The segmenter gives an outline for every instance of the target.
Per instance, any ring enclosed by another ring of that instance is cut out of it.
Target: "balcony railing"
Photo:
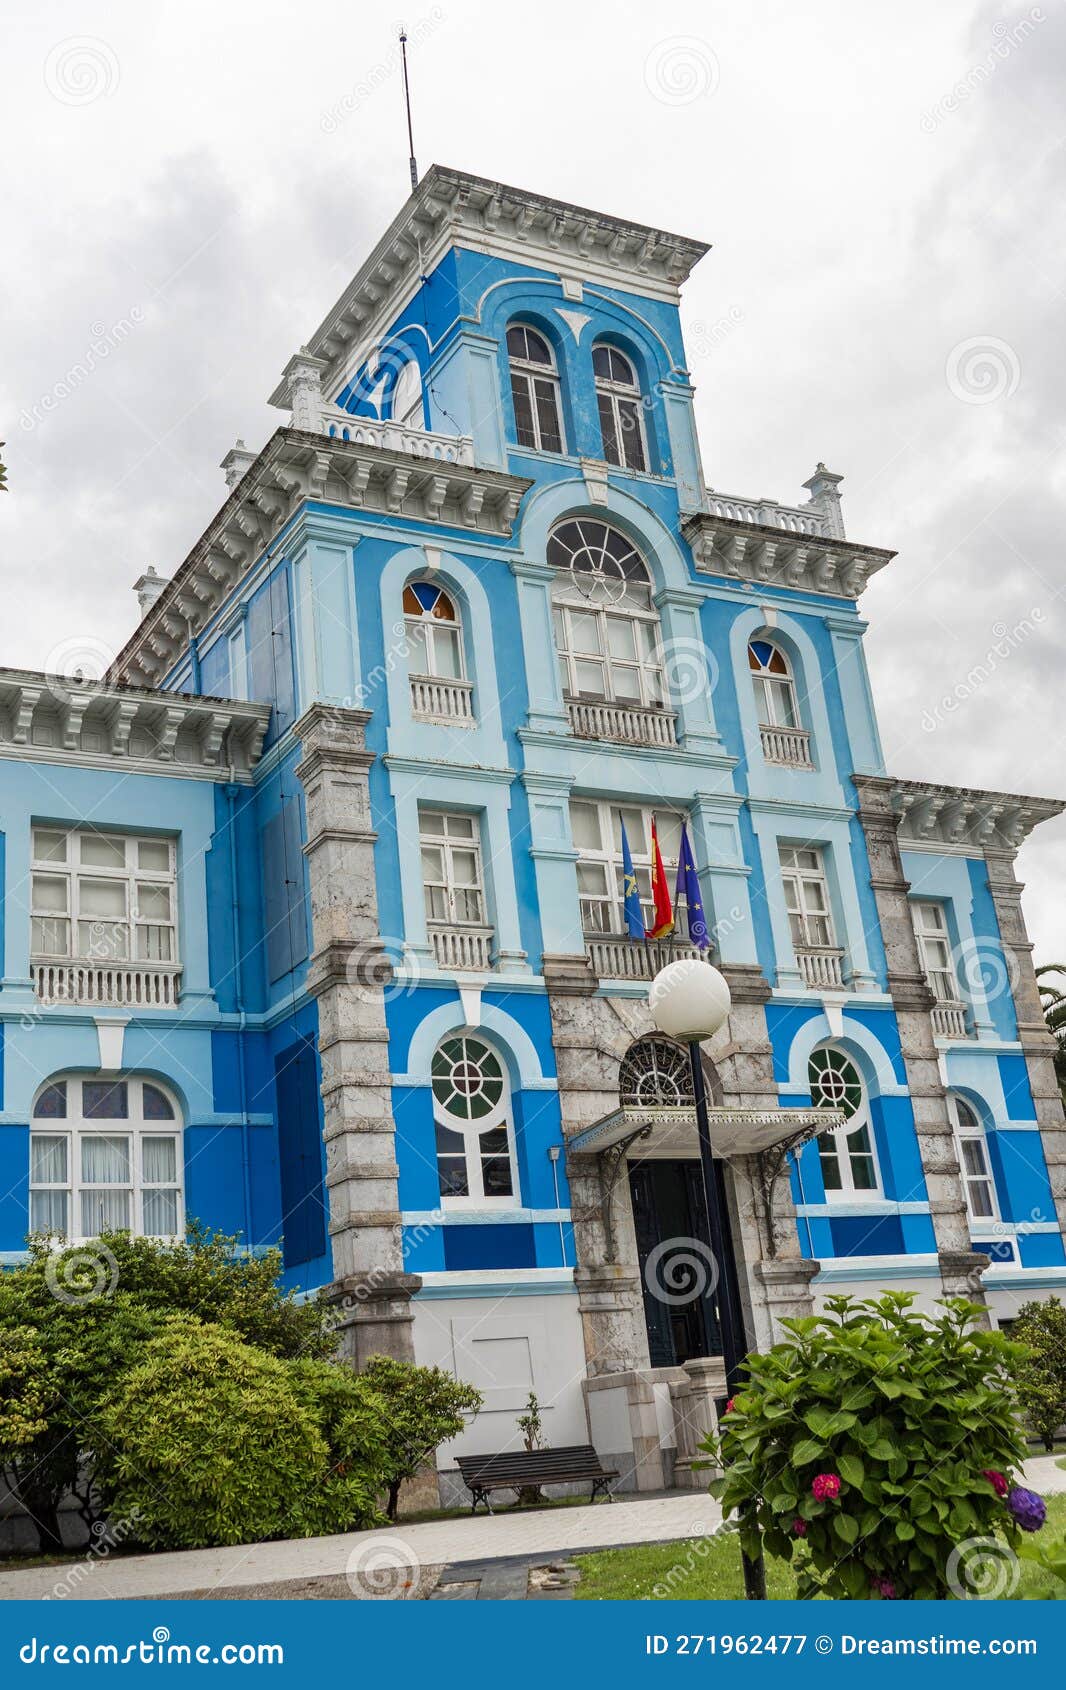
[[[321,432],[332,438],[384,449],[438,462],[474,467],[473,443],[471,438],[404,427],[397,423],[372,418],[351,416],[332,404],[323,402],[319,414]]]
[[[810,754],[810,735],[806,730],[768,726],[760,724],[760,734],[764,758],[769,762],[809,769],[814,767]]]
[[[680,942],[650,940],[646,944],[621,935],[585,935],[585,949],[593,972],[598,978],[625,980],[650,980],[669,962],[701,955],[694,946]]]
[[[791,507],[772,501],[759,501],[708,491],[707,508],[711,514],[738,521],[785,530],[792,533],[816,536],[829,534],[830,530],[825,514],[809,506]]]
[[[472,683],[460,680],[448,680],[431,677],[411,676],[410,681],[412,715],[421,720],[440,724],[474,726]]]
[[[487,972],[491,967],[491,950],[494,929],[487,927],[430,924],[428,930],[437,966],[446,971],[478,970]]]
[[[844,985],[842,964],[844,952],[840,949],[825,947],[796,949],[800,972],[807,987],[813,990],[842,989]]]
[[[173,964],[116,963],[34,960],[30,964],[35,995],[45,1005],[67,1004],[161,1008],[174,1006],[178,1002],[181,968]]]
[[[932,1012],[933,1027],[935,1036],[946,1039],[964,1039],[968,1037],[967,1014],[965,1005],[961,1002],[940,1000],[934,1006]]]
[[[571,728],[574,734],[579,737],[650,746],[676,747],[676,717],[671,713],[660,709],[567,699],[567,705]]]

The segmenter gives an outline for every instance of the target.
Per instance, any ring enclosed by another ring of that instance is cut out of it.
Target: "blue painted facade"
[[[308,975],[320,941],[311,904],[301,722],[315,704],[364,713],[377,920],[392,973],[382,992],[404,1269],[424,1280],[415,1302],[573,1295],[573,1270],[583,1266],[567,1175],[566,1131],[582,1118],[560,1082],[559,1045],[569,1002],[558,986],[559,959],[586,959],[573,800],[685,815],[723,971],[762,986],[765,1045],[778,1107],[809,1108],[811,1053],[831,1044],[861,1076],[878,1171],[876,1192],[827,1193],[817,1142],[792,1158],[791,1189],[799,1251],[822,1264],[825,1284],[935,1277],[938,1244],[855,778],[886,776],[862,648],[863,623],[844,581],[839,507],[826,502],[730,515],[704,487],[676,284],[656,273],[642,285],[639,243],[623,237],[613,277],[604,247],[583,273],[580,254],[553,265],[543,223],[527,252],[518,233],[465,244],[461,228],[405,272],[364,334],[313,341],[320,439],[391,466],[399,435],[359,436],[388,425],[404,365],[417,362],[422,402],[399,447],[420,463],[409,431],[467,441],[468,482],[489,471],[517,490],[508,523],[452,520],[409,506],[401,489],[388,509],[337,494],[335,480],[295,491],[264,542],[250,519],[248,552],[156,670],[154,694],[190,713],[204,697],[270,707],[256,759],[235,776],[192,760],[175,772],[148,755],[134,769],[74,744],[36,760],[34,740],[0,742],[4,958],[0,1119],[0,1251],[16,1260],[29,1227],[30,1121],[35,1096],[55,1076],[122,1071],[162,1080],[181,1106],[185,1213],[258,1249],[283,1239],[286,1283],[308,1291],[336,1279],[322,1081],[319,1010]],[[984,853],[935,836],[902,851],[912,897],[943,909],[966,1028],[936,1040],[942,1084],[967,1102],[984,1135],[996,1213],[969,1231],[1001,1287],[1038,1295],[1066,1281],[1066,1257]],[[176,844],[180,991],[170,1007],[41,1002],[31,969],[30,831],[40,825],[170,837]],[[634,544],[649,569],[674,744],[575,733],[553,636],[549,536],[570,518],[606,523]],[[514,1171],[509,1203],[443,1201],[432,1088],[433,1053],[466,1030],[495,1052],[505,1070]],[[426,923],[419,810],[474,818],[491,955],[480,971],[447,966]],[[427,577],[450,595],[458,615],[470,704],[466,720],[426,719],[413,702],[403,588]],[[515,323],[540,333],[555,358],[564,450],[519,445],[505,340]],[[790,925],[780,850],[815,846],[821,857],[839,978],[812,985]],[[592,358],[595,346],[617,347],[636,373],[646,448],[645,471],[606,463]],[[747,658],[752,638],[769,639],[789,663],[805,756],[769,760]],[[636,1011],[648,982],[601,973],[582,988],[596,1003]],[[784,578],[773,564],[773,546],[809,521],[812,553],[824,542],[832,570],[798,559]],[[151,607],[115,671],[133,688],[150,663]],[[253,467],[230,497],[252,510]]]

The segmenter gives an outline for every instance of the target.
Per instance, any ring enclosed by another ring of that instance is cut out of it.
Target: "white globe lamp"
[[[660,1032],[680,1042],[697,1043],[712,1037],[726,1021],[731,1004],[729,987],[723,975],[712,965],[695,957],[671,962],[654,977],[649,990],[648,1005],[653,1021]]]

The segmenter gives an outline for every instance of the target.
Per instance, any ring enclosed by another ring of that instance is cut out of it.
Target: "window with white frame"
[[[545,337],[527,325],[515,324],[508,329],[506,339],[517,440],[520,446],[543,452],[561,453],[565,450],[561,413],[560,386],[553,352]]]
[[[647,469],[647,451],[644,427],[642,395],[634,366],[618,349],[605,343],[593,346],[592,361],[604,456],[608,463],[642,472]]]
[[[417,360],[411,359],[402,366],[396,379],[392,394],[391,411],[392,420],[404,428],[424,430],[424,410],[421,372]]]
[[[646,708],[663,708],[664,698],[659,617],[652,600],[652,583],[646,563],[632,542],[617,530],[595,519],[572,519],[554,529],[547,544],[547,560],[557,571],[552,593],[554,623],[563,692],[570,699],[585,699]]]
[[[792,671],[786,655],[776,644],[764,639],[754,639],[748,645],[748,661],[752,679],[758,724],[762,727],[786,729],[796,729],[801,726]]]
[[[50,960],[67,958],[104,964],[121,961],[177,964],[175,841],[162,837],[128,836],[102,831],[36,826],[32,829],[31,952],[34,959]]]
[[[51,1081],[39,1094],[33,1107],[30,1138],[30,1231],[53,1234],[72,1242],[93,1239],[103,1232],[126,1230],[145,1237],[174,1238],[184,1235],[182,1130],[179,1112],[173,1098],[158,1083],[134,1076],[115,1078],[76,1076]]]
[[[227,640],[229,683],[229,697],[239,700],[245,700],[249,697],[247,640],[244,619],[229,633]]]
[[[416,580],[406,584],[403,593],[403,605],[410,674],[416,677],[428,677],[447,680],[464,680],[465,674],[462,629],[456,605],[450,595],[430,581]]]
[[[958,1003],[960,999],[959,985],[954,966],[945,905],[939,901],[921,899],[912,901],[911,905],[914,928],[922,967],[930,987],[938,1002]]]
[[[971,1223],[998,1219],[999,1214],[994,1179],[990,1167],[986,1137],[983,1127],[974,1109],[959,1094],[948,1092],[948,1108],[954,1131],[968,1214]]]
[[[839,1109],[845,1117],[845,1125],[819,1136],[818,1145],[824,1187],[828,1199],[867,1198],[881,1190],[867,1096],[861,1077],[853,1062],[841,1051],[831,1046],[822,1046],[812,1052],[809,1062],[809,1082],[813,1107]]]
[[[445,1039],[434,1054],[431,1067],[437,1163],[442,1201],[445,1206],[487,1207],[514,1206],[518,1187],[507,1078],[499,1056],[479,1038],[464,1035]]]
[[[680,833],[684,818],[680,813],[614,805],[604,801],[573,799],[570,805],[572,835],[579,857],[577,868],[582,928],[585,935],[626,934],[621,837],[623,823],[629,844],[646,928],[653,923],[653,907],[651,891],[651,825],[654,818],[664,867],[672,885],[680,850]]]
[[[836,948],[836,941],[830,906],[829,888],[822,851],[817,847],[783,845],[779,848],[784,894],[793,943],[797,950]]]
[[[468,814],[445,813],[419,806],[420,844],[426,915],[429,923],[485,926],[485,903],[482,875],[480,829],[477,818]]]

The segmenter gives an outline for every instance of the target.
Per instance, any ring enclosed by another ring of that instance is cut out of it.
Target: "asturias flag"
[[[683,896],[687,910],[689,938],[691,943],[701,951],[708,948],[710,944],[705,911],[686,826],[682,826],[675,895],[675,901],[679,902]]]
[[[624,823],[621,823],[621,840],[623,879],[623,897],[624,913],[628,934],[631,939],[643,940],[646,935],[642,908],[628,839]]]
[[[651,884],[653,904],[653,925],[649,931],[649,936],[658,939],[672,932],[674,927],[674,915],[659,845],[655,823],[653,817],[651,829],[652,855]]]

